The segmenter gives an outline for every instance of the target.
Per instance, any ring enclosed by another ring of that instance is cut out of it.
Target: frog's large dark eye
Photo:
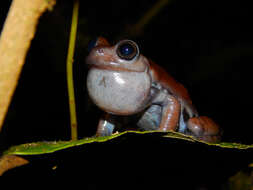
[[[139,51],[138,47],[136,43],[130,40],[126,40],[119,42],[119,43],[117,47],[117,51],[116,49],[117,54],[121,59],[128,60],[132,60],[139,55]]]

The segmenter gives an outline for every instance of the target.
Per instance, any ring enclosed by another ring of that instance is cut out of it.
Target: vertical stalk
[[[150,8],[140,19],[136,24],[132,26],[130,33],[130,35],[134,35],[139,34],[150,21],[150,20],[158,14],[162,9],[163,8],[168,4],[172,2],[172,0],[160,0],[156,2],[153,7]]]
[[[72,140],[77,140],[78,136],[77,127],[76,108],[75,103],[74,84],[73,79],[73,57],[74,53],[76,36],[78,19],[79,1],[80,0],[74,0],[72,17],[72,21],[70,35],[68,52],[67,59],[66,67],[67,71],[67,81],[68,91],[69,103],[70,117],[71,137]]]
[[[44,0],[35,0],[31,1],[23,0],[13,0],[10,8],[3,28],[1,32],[0,41],[0,132],[3,125],[4,120],[12,97],[18,82],[19,77],[23,66],[25,62],[26,55],[36,31],[36,27],[38,23],[40,16],[48,9],[52,8],[55,3],[55,0],[46,1]]]

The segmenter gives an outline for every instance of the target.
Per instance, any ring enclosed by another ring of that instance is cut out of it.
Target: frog
[[[130,116],[138,114],[141,115],[136,122],[137,128],[143,131],[158,131],[165,132],[172,131],[181,133],[192,136],[196,139],[212,143],[219,142],[221,138],[221,131],[219,125],[213,120],[206,116],[200,116],[193,104],[189,94],[186,88],[172,77],[167,71],[157,64],[140,53],[140,49],[136,42],[127,39],[121,40],[112,46],[105,37],[99,37],[92,42],[89,48],[89,52],[86,58],[86,63],[89,69],[86,83],[88,94],[93,103],[105,113],[100,119],[97,127],[96,136],[107,136],[112,135],[117,127],[116,117],[124,116]]]

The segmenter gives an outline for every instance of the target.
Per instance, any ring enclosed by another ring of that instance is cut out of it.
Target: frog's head
[[[148,71],[148,60],[139,53],[139,49],[136,43],[130,40],[124,40],[117,43],[116,45],[112,46],[108,43],[106,39],[100,37],[95,41],[93,43],[90,48],[90,52],[86,60],[87,63],[91,68],[88,73],[87,78],[87,87],[89,95],[95,104],[103,110],[109,113],[119,115],[130,115],[136,113],[145,108],[148,104],[151,85],[151,78]]]
[[[86,62],[89,66],[107,70],[121,71],[136,72],[143,72],[147,70],[148,66],[148,60],[142,55],[140,53],[138,45],[133,41],[131,40],[123,40],[112,46],[109,43],[106,39],[102,37],[98,37],[95,41],[91,42],[89,48],[90,52],[86,59]]]

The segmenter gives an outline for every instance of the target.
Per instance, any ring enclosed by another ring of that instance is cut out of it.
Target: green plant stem
[[[71,135],[71,139],[73,140],[77,140],[78,136],[77,127],[76,108],[75,103],[74,84],[73,79],[73,57],[74,53],[76,36],[78,19],[79,1],[80,0],[74,0],[73,8],[72,21],[70,35],[68,52],[67,59],[67,64],[66,62],[67,70],[67,79],[68,91],[69,103],[70,115]]]

